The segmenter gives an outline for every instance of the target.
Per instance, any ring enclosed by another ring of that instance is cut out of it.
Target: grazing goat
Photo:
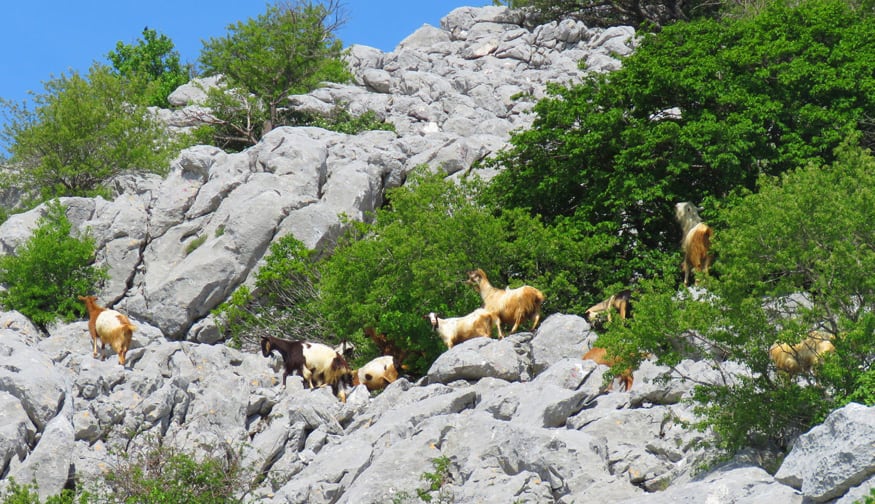
[[[128,317],[115,310],[105,308],[98,305],[95,296],[78,296],[78,299],[84,302],[89,316],[89,321],[88,325],[93,345],[93,357],[97,358],[97,340],[101,341],[101,360],[105,360],[105,347],[108,342],[118,356],[119,363],[124,367],[126,360],[126,354],[131,345],[132,333],[136,330],[136,326],[131,323]]]
[[[682,248],[684,255],[682,267],[684,274],[684,285],[689,286],[689,276],[692,270],[703,272],[707,277],[713,257],[709,252],[713,231],[711,227],[704,223],[698,213],[698,208],[689,202],[682,202],[675,205],[677,220],[682,229]]]
[[[614,309],[618,311],[621,320],[625,320],[631,316],[632,305],[631,301],[632,291],[627,289],[619,292],[611,296],[608,299],[594,305],[587,309],[584,315],[585,320],[591,324],[596,320],[596,316],[602,313],[606,313],[608,322],[611,322],[611,311]]]
[[[479,308],[463,317],[441,319],[433,311],[423,317],[429,321],[433,330],[437,332],[449,349],[455,345],[476,337],[491,337],[493,324],[497,323],[497,316],[483,308]]]
[[[390,355],[386,355],[372,360],[360,368],[353,372],[353,387],[361,384],[365,385],[368,390],[372,391],[384,388],[396,380],[399,375],[398,371],[399,367],[394,357]]]
[[[299,374],[309,388],[314,388],[329,385],[336,396],[345,402],[347,389],[352,387],[352,373],[345,359],[334,349],[324,344],[302,341],[291,341],[269,336],[262,336],[261,341],[262,355],[268,358],[275,349],[282,357],[284,362],[283,386],[290,374]]]
[[[619,359],[613,357],[609,358],[607,355],[607,350],[604,348],[594,346],[582,356],[582,360],[591,360],[601,365],[612,367],[618,363]],[[622,371],[616,378],[621,382],[624,391],[630,391],[633,381],[633,372],[631,367]],[[613,383],[607,387],[609,391],[613,385]]]
[[[540,308],[545,299],[544,293],[535,288],[527,285],[513,289],[498,289],[491,285],[485,272],[481,268],[468,272],[468,278],[467,283],[471,284],[479,293],[484,303],[483,308],[497,315],[498,319],[497,325],[499,337],[503,339],[502,324],[513,324],[509,334],[513,334],[524,320],[532,320],[531,330],[535,329],[540,319]]]
[[[792,377],[802,372],[809,372],[819,365],[823,360],[824,355],[835,350],[835,346],[832,342],[836,335],[819,331],[810,331],[805,339],[796,344],[784,343],[774,343],[769,350],[770,358],[778,370],[786,373]]]

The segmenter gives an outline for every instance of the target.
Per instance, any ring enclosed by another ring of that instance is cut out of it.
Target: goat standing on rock
[[[101,342],[101,360],[105,360],[105,347],[108,342],[116,352],[120,363],[123,367],[126,360],[126,355],[132,340],[132,332],[137,329],[126,316],[117,311],[97,305],[95,296],[78,296],[78,299],[84,302],[89,316],[89,330],[93,345],[93,357],[97,358],[97,345],[98,337]]]
[[[682,267],[684,274],[684,285],[689,286],[689,274],[694,269],[708,275],[710,265],[714,258],[709,253],[713,231],[711,227],[704,223],[698,213],[698,208],[690,202],[676,203],[676,217],[682,229],[682,247],[684,258]]]
[[[481,268],[468,272],[468,278],[467,283],[471,284],[479,293],[484,303],[483,309],[498,315],[498,330],[499,338],[503,338],[502,324],[513,324],[510,334],[514,333],[524,320],[532,320],[531,330],[535,329],[540,319],[540,309],[545,299],[544,293],[535,288],[527,285],[513,289],[498,289],[491,285],[485,272]]]
[[[261,339],[261,349],[264,357],[269,357],[275,349],[282,356],[284,364],[283,385],[285,385],[287,376],[291,374],[298,374],[309,388],[321,387],[326,385],[331,386],[333,394],[345,402],[347,389],[352,387],[352,373],[345,359],[334,349],[324,344],[301,341],[291,341],[264,335]]]
[[[449,349],[455,345],[476,337],[491,337],[493,323],[497,323],[497,317],[492,313],[482,308],[478,309],[463,317],[457,317],[444,319],[439,318],[433,311],[423,317],[430,321],[433,330],[437,332]]]

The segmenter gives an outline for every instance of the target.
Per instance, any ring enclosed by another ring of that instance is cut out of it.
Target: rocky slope
[[[711,436],[680,427],[693,414],[684,402],[695,380],[719,380],[743,370],[729,363],[723,373],[702,362],[687,361],[665,382],[656,379],[670,370],[647,363],[637,372],[631,393],[602,391],[603,368],[579,358],[596,337],[584,320],[574,315],[551,315],[536,332],[467,342],[440,356],[426,377],[415,383],[401,379],[373,399],[361,388],[343,405],[325,390],[306,391],[297,377],[280,386],[276,360],[222,346],[209,311],[250,278],[272,241],[291,232],[310,247],[328,251],[341,231],[340,213],[360,220],[381,204],[384,189],[402,184],[410,169],[424,163],[453,175],[506,144],[510,130],[530,125],[532,100],[542,96],[547,81],[575,81],[586,71],[611,71],[634,46],[634,31],[626,27],[595,31],[571,20],[526,30],[513,12],[494,7],[457,9],[443,19],[440,28],[424,26],[387,53],[357,45],[349,53],[357,83],[333,86],[291,99],[291,106],[318,111],[344,105],[354,112],[373,110],[397,126],[397,132],[371,132],[353,136],[312,128],[277,128],[251,149],[232,155],[204,145],[186,150],[175,160],[168,176],[119,178],[114,200],[73,198],[64,201],[73,224],[96,237],[99,261],[110,268],[111,281],[99,296],[100,302],[128,313],[139,327],[127,366],[92,359],[86,321],[53,327],[44,335],[16,311],[0,314],[0,477],[24,482],[36,479],[43,496],[56,493],[73,479],[86,483],[113,466],[118,450],[135,450],[151,435],[194,454],[239,453],[246,469],[268,475],[249,497],[268,502],[412,502],[438,457],[449,459],[448,478],[440,492],[451,502],[720,502],[854,502],[874,485],[873,409],[850,404],[804,437],[773,478],[751,456],[702,472],[712,460],[704,446]],[[0,227],[0,253],[12,253],[28,236],[42,209],[12,217]],[[189,85],[173,95],[180,108],[160,114],[182,128],[199,92]]]

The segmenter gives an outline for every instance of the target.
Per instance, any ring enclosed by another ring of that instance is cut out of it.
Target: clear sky
[[[109,64],[106,56],[119,41],[128,44],[136,44],[146,26],[171,38],[183,62],[196,62],[204,40],[227,35],[227,25],[258,16],[266,10],[267,0],[113,0],[31,0],[27,2],[5,2],[0,13],[0,98],[16,101],[30,100],[28,91],[44,93],[43,82],[74,70],[85,73],[94,61]],[[372,46],[387,52],[393,50],[399,42],[424,24],[439,26],[440,19],[457,7],[493,5],[491,0],[340,0],[348,21],[337,34],[345,45],[360,44]]]

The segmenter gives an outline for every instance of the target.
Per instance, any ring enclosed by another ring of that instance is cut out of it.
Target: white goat
[[[448,348],[472,338],[479,337],[491,337],[493,324],[497,322],[497,316],[481,307],[465,316],[441,319],[433,311],[423,317],[430,321],[433,330],[437,332]]]

